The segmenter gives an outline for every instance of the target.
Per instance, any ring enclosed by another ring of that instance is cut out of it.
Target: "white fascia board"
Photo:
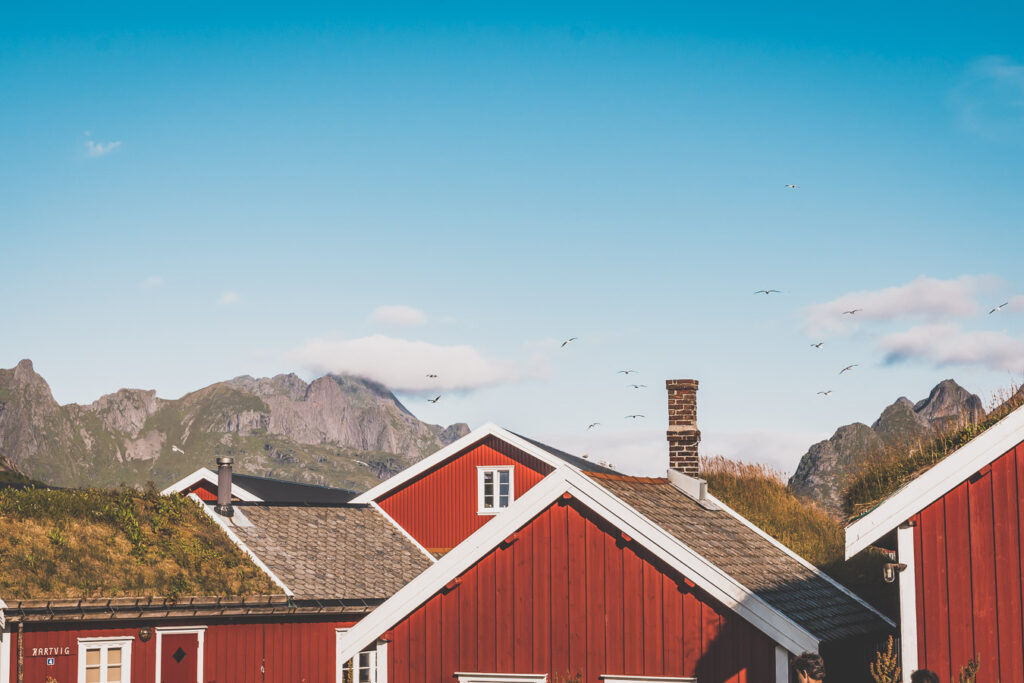
[[[556,469],[561,466],[572,466],[540,448],[493,423],[486,423],[463,437],[412,465],[374,487],[362,493],[351,500],[351,504],[366,504],[379,499],[388,492],[412,480],[477,442],[489,436],[499,438]]]
[[[431,553],[383,509],[375,502],[371,502],[370,506],[380,514],[400,532],[405,538],[425,555],[429,559],[432,564],[437,562],[437,558]]]
[[[918,664],[916,578],[916,559],[914,549],[914,536],[916,527],[903,526],[897,529],[897,554],[898,562],[905,564],[906,568],[898,573],[900,628],[900,645],[901,667],[904,681],[910,681],[910,673],[918,668]]]
[[[282,589],[287,596],[291,597],[295,595],[282,580],[246,545],[217,512],[211,510],[209,506],[192,492],[188,497],[198,503],[205,514],[211,518],[228,536],[233,543],[238,547],[263,571],[270,577],[272,581]]]
[[[818,651],[819,640],[712,563],[696,553],[602,487],[568,466],[559,468],[528,491],[511,506],[479,529],[359,622],[346,634],[338,655],[345,662],[440,590],[450,581],[460,575],[509,536],[567,492],[608,522],[628,534],[639,544],[790,651]]]
[[[1024,406],[1022,406],[945,458],[930,469],[906,484],[867,514],[846,527],[845,533],[846,543],[845,555],[848,559],[867,547],[939,498],[958,486],[976,472],[1024,441]]]
[[[218,486],[218,475],[207,468],[203,467],[181,479],[163,490],[160,495],[169,495],[175,493],[181,493],[201,481],[205,481],[215,487]],[[238,484],[232,481],[232,496],[244,502],[263,502],[261,498],[242,488]]]
[[[721,509],[729,514],[777,548],[841,592],[854,600],[863,607],[873,613],[892,628],[896,628],[895,622],[850,590],[838,582],[802,557],[790,548],[776,539],[715,497],[709,493],[706,498],[717,504]]]

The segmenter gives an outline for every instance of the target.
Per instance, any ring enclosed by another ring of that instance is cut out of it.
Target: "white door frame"
[[[204,671],[204,637],[207,626],[174,627],[155,627],[155,646],[156,650],[155,663],[155,679],[158,683],[161,679],[162,641],[163,635],[181,635],[196,634],[198,643],[197,652],[197,668],[196,679],[197,683],[203,683]]]

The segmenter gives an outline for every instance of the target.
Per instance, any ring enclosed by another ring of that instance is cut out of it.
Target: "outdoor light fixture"
[[[892,583],[895,581],[897,572],[905,570],[908,565],[901,563],[885,563],[883,566],[883,580],[887,583]]]
[[[149,641],[152,635],[152,629],[149,627],[141,627],[138,632],[138,637],[141,642],[145,642]]]

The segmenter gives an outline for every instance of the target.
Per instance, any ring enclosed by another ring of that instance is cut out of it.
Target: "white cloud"
[[[240,296],[236,292],[230,291],[225,291],[219,296],[218,303],[221,305],[232,305],[240,301]]]
[[[859,324],[866,322],[883,322],[914,318],[932,321],[945,317],[965,317],[978,311],[979,307],[974,297],[979,292],[996,287],[1000,281],[995,277],[966,275],[953,279],[943,280],[921,276],[906,284],[883,289],[853,292],[828,302],[807,307],[803,312],[806,322],[806,332],[812,336],[841,334],[855,331]],[[843,312],[862,309],[851,315]]]
[[[1003,56],[985,56],[970,64],[957,87],[953,90],[951,99],[958,111],[962,124],[973,133],[995,140],[1024,140],[1024,66]]]
[[[162,277],[158,275],[153,275],[144,279],[139,285],[144,289],[151,289],[159,287],[163,285],[164,281]]]
[[[1024,372],[1024,340],[1011,337],[1004,332],[986,331],[964,331],[958,326],[953,324],[917,325],[907,331],[889,335],[880,340],[879,345],[886,352],[885,363],[894,363],[916,360],[930,363],[938,367],[957,365],[973,365],[1000,371]]]
[[[90,157],[100,157],[108,154],[119,147],[122,143],[119,141],[112,141],[104,143],[91,140],[85,140],[86,155]]]
[[[422,311],[412,307],[401,305],[384,305],[376,308],[371,315],[371,320],[378,323],[396,326],[413,326],[425,324],[428,316]]]
[[[377,381],[398,392],[422,394],[450,391],[468,391],[501,384],[545,376],[549,373],[546,359],[537,357],[525,363],[489,358],[470,345],[443,346],[421,341],[415,341],[378,335],[354,339],[334,338],[314,338],[286,355],[286,360],[316,373],[350,374]],[[427,374],[437,374],[437,378],[428,378]]]
[[[1007,300],[1007,306],[1005,310],[1017,312],[1024,311],[1024,295],[1017,295]]]

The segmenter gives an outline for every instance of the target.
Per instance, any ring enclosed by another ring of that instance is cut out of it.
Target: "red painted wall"
[[[561,501],[546,510],[519,531],[514,541],[495,550],[465,572],[456,586],[433,596],[394,628],[388,651],[390,683],[428,683],[453,680],[453,672],[547,673],[560,679],[580,673],[588,683],[598,683],[600,675],[698,676],[701,683],[774,681],[774,644],[768,637],[635,547],[575,501]]]
[[[335,628],[352,626],[354,622],[342,622],[318,620],[287,622],[176,622],[176,626],[206,625],[203,681],[211,683],[335,683]],[[154,626],[163,625],[155,622],[142,622],[136,625],[86,629],[27,626],[25,633],[25,683],[43,683],[49,675],[61,683],[77,683],[77,639],[85,637],[113,637],[132,636],[132,683],[155,683],[156,649],[156,635],[143,644],[138,638],[138,628],[143,625]],[[55,666],[46,666],[46,657],[30,657],[32,647],[70,647],[70,655],[55,657]],[[15,678],[17,636],[15,632],[12,644],[12,682]],[[265,666],[266,674],[261,673],[261,666]]]
[[[1022,608],[1024,552],[1021,541],[1024,530],[1024,443],[1007,453],[916,515],[915,548],[919,667],[935,670],[941,680],[956,680],[961,667],[976,652],[980,657],[979,682],[1024,683],[1024,612]]]
[[[428,549],[445,551],[452,548],[494,517],[477,514],[477,466],[514,465],[514,494],[518,498],[553,469],[547,464],[494,437],[488,437],[377,501],[379,505],[419,542]]]
[[[215,502],[217,499],[217,487],[204,481],[196,483],[191,487],[182,492],[182,495],[187,495],[194,492],[202,501]]]

